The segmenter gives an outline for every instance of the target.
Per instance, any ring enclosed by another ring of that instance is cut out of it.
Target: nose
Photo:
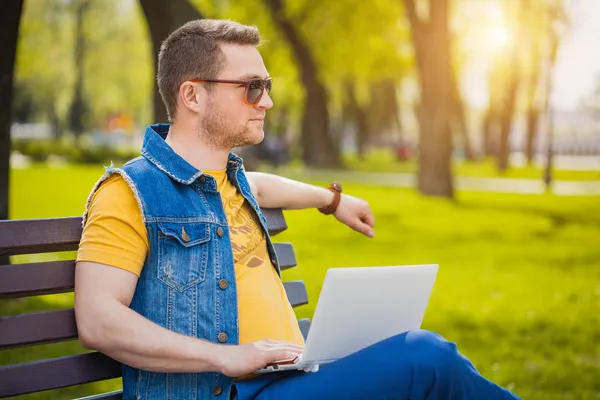
[[[270,96],[267,91],[265,91],[262,96],[259,102],[255,107],[259,109],[266,110],[267,110],[273,107],[273,102]]]

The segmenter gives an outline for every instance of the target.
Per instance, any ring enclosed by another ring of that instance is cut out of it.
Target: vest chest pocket
[[[159,243],[158,260],[158,278],[168,286],[182,292],[204,281],[209,257],[211,233],[209,224],[205,223],[158,223],[158,239]]]

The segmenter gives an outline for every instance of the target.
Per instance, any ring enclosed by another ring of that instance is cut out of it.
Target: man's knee
[[[414,355],[413,360],[418,366],[429,368],[433,368],[439,372],[443,372],[447,370],[452,370],[458,367],[470,365],[470,362],[459,353],[455,344],[448,341],[438,334],[427,330],[414,330],[406,333],[405,341],[412,354]]]

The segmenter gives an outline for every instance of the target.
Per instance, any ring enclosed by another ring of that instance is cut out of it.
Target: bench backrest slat
[[[11,348],[57,342],[67,340],[77,339],[77,331],[74,312],[73,308],[53,311],[0,317],[0,349]],[[288,299],[293,307],[301,306],[308,303],[308,296],[304,282],[300,281],[289,281],[283,283]]]
[[[64,251],[77,249],[82,234],[81,217],[69,217],[65,218],[0,221],[0,254],[6,254],[13,255]],[[267,221],[267,226],[270,234],[275,235],[288,228],[281,210],[275,209],[262,209]]]
[[[73,290],[74,280],[75,260],[68,260],[66,261],[57,261],[23,264],[16,264],[0,266],[0,298],[13,298],[69,292]]]
[[[74,312],[73,308],[44,312],[0,317],[0,349],[11,348],[50,343],[73,339],[77,338],[77,331]]]
[[[101,394],[89,396],[77,399],[78,400],[122,400],[122,390],[116,390],[118,391],[109,392]]]
[[[120,377],[122,368],[120,363],[101,353],[95,352],[58,358],[0,367],[0,397],[7,397],[87,383]]]
[[[279,264],[281,270],[285,270],[293,267],[297,265],[295,254],[291,243],[275,243],[274,245],[276,253],[278,258]]]
[[[0,298],[14,298],[50,294],[72,292],[74,286],[75,260],[69,260],[67,261],[58,261],[0,266]],[[293,249],[290,243],[276,243],[274,247],[282,270],[288,269],[296,265],[296,261]]]
[[[287,281],[283,283],[289,301],[293,307],[308,304],[308,296],[305,285],[303,281]]]
[[[311,324],[311,322],[309,318],[302,318],[304,319],[299,319],[298,321],[300,329],[305,340],[308,338],[309,331]]]
[[[24,220],[12,220],[0,222],[0,254],[10,254],[8,255],[54,252],[72,250],[76,250],[80,239],[82,230],[81,223],[81,217],[70,217],[68,218]]]

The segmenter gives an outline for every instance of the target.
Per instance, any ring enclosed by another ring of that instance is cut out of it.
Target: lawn
[[[600,228],[600,200],[596,197],[560,197],[549,195],[510,195],[460,192],[456,202],[421,197],[412,190],[346,185],[346,191],[369,200],[377,220],[375,239],[364,238],[314,210],[286,212],[289,229],[275,239],[294,243],[299,266],[283,273],[286,280],[302,279],[306,282],[311,303],[296,310],[299,317],[311,316],[326,270],[331,267],[377,265],[440,263],[440,270],[424,322],[424,328],[436,331],[455,342],[486,377],[513,390],[525,399],[600,399]],[[24,218],[81,215],[88,192],[101,172],[99,167],[74,167],[53,169],[37,166],[12,172],[11,218]],[[74,342],[0,352],[0,364],[56,356],[66,347],[74,352],[81,350]],[[65,307],[71,302],[72,295],[54,295],[41,298],[0,303],[4,314]],[[56,391],[53,397],[38,395],[29,398],[68,398],[114,388],[119,382],[110,382],[83,389],[79,388]],[[14,259],[20,262],[33,259],[29,256]]]
[[[473,162],[455,161],[453,167],[455,175],[470,177],[535,179],[539,180],[543,179],[544,173],[544,169],[539,167],[533,166],[512,167],[502,173],[498,172],[495,159],[488,158]],[[360,159],[356,154],[346,154],[344,158],[347,164],[349,169],[358,171],[369,172],[404,173],[415,173],[417,170],[417,163],[415,159],[401,162],[396,160],[391,149],[374,149],[368,153],[364,159]],[[553,178],[556,180],[570,180],[575,181],[596,180],[600,180],[600,170],[571,170],[553,169]]]

